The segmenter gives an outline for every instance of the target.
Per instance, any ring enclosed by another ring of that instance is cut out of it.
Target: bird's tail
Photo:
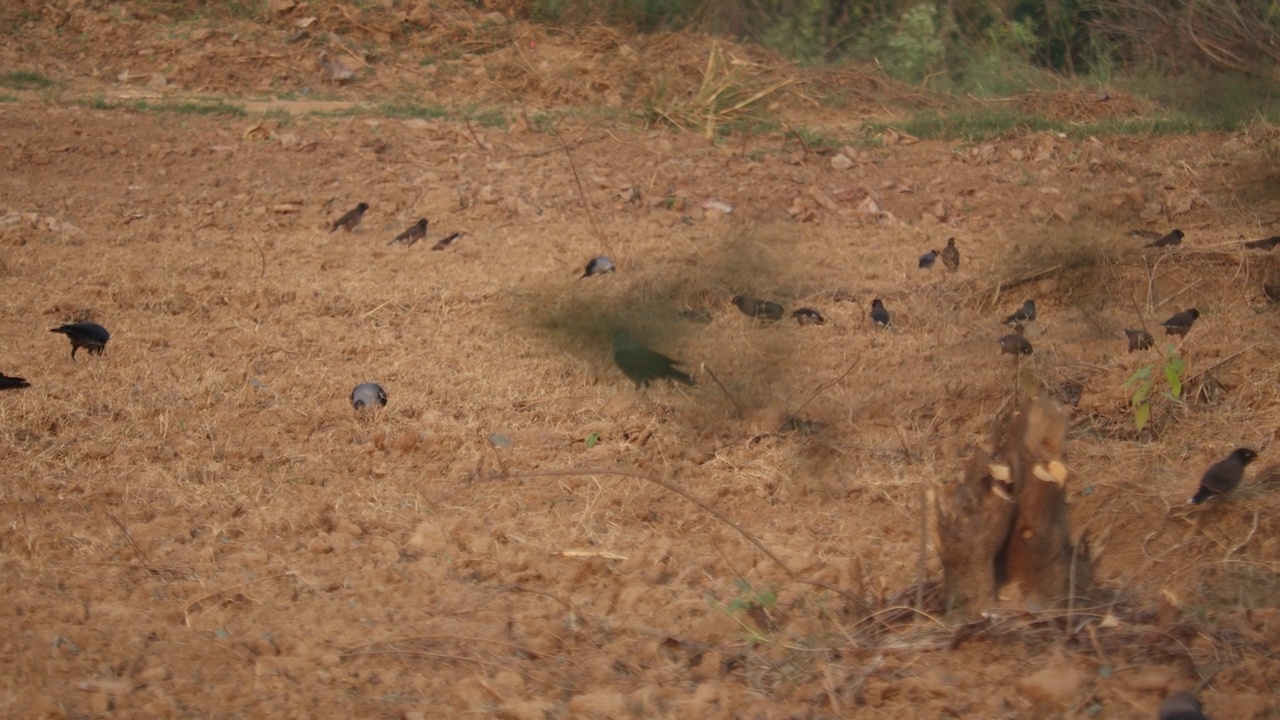
[[[0,389],[17,389],[30,387],[30,383],[26,379],[19,377],[11,377],[0,374]]]
[[[696,385],[695,380],[688,374],[674,368],[671,368],[669,377],[674,380],[683,384],[690,386]]]
[[[1209,498],[1215,493],[1207,487],[1202,484],[1196,493],[1189,501],[1190,505],[1199,505]]]

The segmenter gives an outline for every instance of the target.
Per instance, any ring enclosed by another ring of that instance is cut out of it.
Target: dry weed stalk
[[[653,104],[653,111],[668,122],[683,130],[700,129],[706,141],[713,141],[719,127],[746,116],[756,103],[794,82],[792,78],[775,81],[763,87],[754,86],[745,76],[746,63],[735,60],[726,60],[719,42],[713,42],[699,88],[690,98],[658,97]]]

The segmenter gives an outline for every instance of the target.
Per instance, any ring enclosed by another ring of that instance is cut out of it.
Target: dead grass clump
[[[1017,103],[1026,114],[1043,117],[1055,121],[1077,123],[1097,122],[1101,120],[1148,117],[1158,108],[1154,101],[1113,90],[1098,92],[1082,88],[1072,88],[1053,91],[1031,91],[1016,97]]]

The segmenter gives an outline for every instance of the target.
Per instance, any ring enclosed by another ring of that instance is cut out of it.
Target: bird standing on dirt
[[[7,376],[0,372],[0,390],[14,389],[18,389],[30,387],[29,383],[25,378],[17,377]]]
[[[1209,720],[1202,712],[1202,705],[1192,692],[1184,690],[1179,690],[1170,694],[1159,706],[1157,720]]]
[[[796,310],[791,313],[791,317],[797,320],[800,325],[809,325],[813,324],[820,325],[825,324],[825,317],[816,309],[804,307]]]
[[[784,309],[782,305],[775,302],[742,295],[737,295],[730,300],[743,314],[762,320],[772,322],[782,319]]]
[[[360,223],[365,212],[369,209],[369,205],[364,202],[360,202],[356,207],[346,213],[335,222],[331,228],[330,233],[342,228],[350,232],[354,230]]]
[[[592,276],[617,272],[617,268],[611,259],[605,256],[598,256],[593,258],[588,262],[580,279]]]
[[[956,239],[953,237],[948,239],[948,243],[941,253],[941,258],[944,264],[949,270],[953,271],[957,270],[960,264],[960,255],[956,243]]]
[[[1236,449],[1226,458],[1211,465],[1202,477],[1197,491],[1188,502],[1193,505],[1200,504],[1212,496],[1225,494],[1236,488],[1242,481],[1245,467],[1257,458],[1257,452],[1251,449],[1242,447]]]
[[[613,357],[615,362],[625,375],[633,381],[638,389],[643,386],[647,386],[651,380],[667,378],[691,386],[695,384],[693,378],[673,366],[681,363],[636,342],[626,330],[620,329],[615,332],[613,343]]]
[[[1016,333],[1002,336],[998,342],[1002,353],[1013,355],[1023,355],[1030,356],[1033,352],[1033,348],[1029,341],[1021,334]]]
[[[1246,242],[1244,244],[1245,248],[1269,251],[1280,245],[1280,236],[1274,236],[1264,239]]]
[[[419,219],[416,224],[407,229],[395,237],[388,245],[403,244],[407,246],[411,246],[420,240],[426,235],[428,224],[427,219]]]
[[[882,300],[877,298],[872,301],[872,307],[870,316],[874,323],[882,327],[889,327],[891,320],[890,315],[884,305]]]
[[[110,337],[109,332],[101,325],[91,322],[79,322],[62,325],[49,331],[66,335],[72,344],[71,356],[74,360],[77,349],[83,347],[91,354],[101,355]]]
[[[351,80],[355,74],[353,71],[346,67],[339,61],[331,59],[327,52],[321,51],[319,54],[319,62],[322,69],[326,76],[331,82],[338,83],[342,83]]]
[[[1003,322],[1005,324],[1012,324],[1030,321],[1035,321],[1037,317],[1035,304],[1033,300],[1029,299],[1024,302],[1022,307],[1006,318]]]
[[[1162,324],[1165,327],[1167,335],[1177,335],[1185,337],[1194,323],[1200,316],[1200,312],[1195,308],[1190,308],[1171,317]]]
[[[1144,248],[1159,248],[1174,247],[1180,245],[1185,235],[1180,229],[1175,229],[1157,240],[1147,244]]]
[[[386,406],[388,398],[387,393],[378,383],[366,382],[356,386],[351,393],[351,402],[354,408],[358,410],[375,406]]]
[[[938,256],[940,255],[940,251],[933,249],[919,257],[918,267],[922,269],[932,269]]]
[[[1143,350],[1150,349],[1154,344],[1154,339],[1148,331],[1144,329],[1125,329],[1124,332],[1128,340],[1128,352],[1133,352],[1137,350]]]

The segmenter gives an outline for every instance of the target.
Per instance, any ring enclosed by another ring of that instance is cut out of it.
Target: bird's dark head
[[[1178,239],[1183,239],[1185,236],[1184,232],[1179,229],[1175,229],[1169,234]]]
[[[951,248],[955,248],[956,246],[956,238],[952,237],[948,239],[947,247]]]
[[[1200,312],[1195,308],[1191,308],[1186,311],[1192,318],[1197,319],[1200,317]]]
[[[362,213],[368,210],[370,206],[364,202],[360,202],[357,206],[357,210]]]
[[[873,309],[884,308],[882,300],[877,298],[878,299],[873,299],[872,304],[871,303]]]
[[[731,298],[731,303],[740,308],[742,308],[745,303],[745,297],[739,294]]]
[[[1252,449],[1242,447],[1233,451],[1232,456],[1236,458],[1242,465],[1247,465],[1257,458],[1257,452]]]
[[[615,351],[621,349],[629,349],[635,346],[635,342],[630,334],[627,330],[619,328],[615,330],[613,337],[613,346]]]
[[[425,219],[420,219],[417,223],[417,227],[424,230],[428,227],[428,220],[424,218]]]
[[[1034,300],[1028,298],[1024,303],[1023,308],[1026,310],[1034,310],[1035,306]]]

